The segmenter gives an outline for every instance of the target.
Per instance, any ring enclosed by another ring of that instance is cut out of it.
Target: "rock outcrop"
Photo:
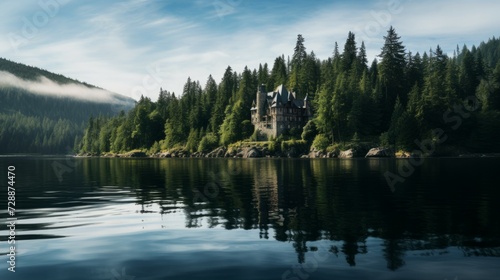
[[[253,148],[248,149],[244,156],[242,157],[247,158],[257,158],[262,157],[262,152],[258,149],[255,147],[251,147]]]
[[[227,151],[226,148],[222,147],[219,147],[206,155],[205,157],[210,158],[214,158],[218,157],[221,158],[225,156]]]
[[[384,158],[390,157],[394,157],[394,151],[392,151],[392,149],[381,147],[376,147],[378,148],[373,148],[369,150],[365,157],[367,158],[374,157],[386,157]]]

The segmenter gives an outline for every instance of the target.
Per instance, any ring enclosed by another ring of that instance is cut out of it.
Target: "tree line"
[[[5,84],[0,80],[0,154],[25,153],[59,154],[72,152],[74,146],[78,146],[88,122],[90,115],[110,117],[119,113],[120,109],[129,110],[132,99],[118,95],[112,96],[116,100],[121,102],[125,105],[119,105],[84,101],[72,98],[36,94],[25,89]],[[21,79],[29,81],[37,81],[42,76],[60,85],[69,84],[82,85],[92,89],[96,87],[49,71],[0,58],[0,72],[7,72]]]
[[[109,117],[119,112],[114,105],[84,101],[71,98],[54,97],[35,94],[19,88],[0,86],[0,154],[25,153],[58,154],[71,153],[81,140],[90,114],[98,116]]]
[[[299,33],[292,57],[278,56],[270,70],[268,63],[260,64],[258,68],[251,70],[247,67],[239,74],[228,65],[218,85],[210,74],[203,88],[199,82],[188,78],[180,95],[161,89],[158,100],[154,101],[147,97],[141,97],[134,109],[113,118],[101,117],[92,117],[76,150],[93,153],[120,152],[136,149],[148,149],[153,152],[175,148],[183,148],[191,152],[206,152],[219,146],[246,139],[256,139],[250,121],[250,108],[255,96],[258,85],[264,84],[269,91],[281,84],[296,92],[300,99],[307,94],[313,99],[314,117],[304,128],[302,133],[285,135],[281,138],[301,138],[321,150],[340,143],[369,142],[389,146],[408,151],[416,147],[416,139],[428,139],[435,142],[442,140],[434,134],[438,127],[446,137],[447,145],[470,151],[499,151],[494,141],[500,134],[500,39],[493,38],[477,47],[458,47],[452,55],[445,54],[440,46],[421,54],[408,51],[392,26],[384,37],[385,42],[378,57],[369,65],[367,58],[365,44],[356,42],[355,33],[349,32],[342,51],[335,42],[331,57],[323,60],[318,59],[313,51],[307,52],[304,37]]]

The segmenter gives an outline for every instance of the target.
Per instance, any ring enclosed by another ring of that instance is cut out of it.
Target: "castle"
[[[292,92],[288,92],[286,88],[282,85],[278,86],[273,92],[266,92],[264,84],[258,87],[255,101],[254,99],[251,110],[251,121],[255,128],[258,132],[259,138],[265,138],[269,139],[273,137],[275,138],[287,131],[289,131],[294,128],[301,130],[312,116],[311,106],[307,96],[302,100],[296,99],[296,94]]]

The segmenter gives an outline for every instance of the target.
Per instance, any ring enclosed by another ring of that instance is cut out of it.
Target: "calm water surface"
[[[17,252],[16,274],[7,270],[7,231],[4,226],[0,232],[0,279],[117,279],[294,279],[498,279],[500,272],[500,159],[428,159],[406,179],[391,189],[384,178],[385,171],[396,172],[407,160],[383,159],[340,160],[336,159],[302,160],[280,159],[111,159],[48,157],[0,157],[0,184],[2,188],[0,215],[7,219],[7,166],[16,166]]]

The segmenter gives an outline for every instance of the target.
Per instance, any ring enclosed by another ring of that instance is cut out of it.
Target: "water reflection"
[[[500,257],[500,225],[498,216],[500,212],[500,191],[493,184],[497,178],[494,168],[500,162],[495,159],[484,160],[430,159],[392,193],[383,176],[386,170],[396,171],[403,161],[374,159],[368,160],[315,160],[261,159],[255,160],[223,159],[77,159],[81,162],[70,174],[66,174],[63,181],[58,181],[47,159],[26,161],[15,159],[34,172],[19,178],[24,187],[18,194],[26,206],[20,214],[27,222],[19,229],[28,232],[39,231],[38,235],[26,234],[23,239],[64,237],[44,234],[44,229],[56,226],[66,227],[83,226],[77,222],[60,225],[61,221],[53,218],[46,223],[29,223],[30,219],[46,217],[51,213],[63,213],[80,208],[80,213],[100,205],[138,203],[141,209],[139,213],[156,213],[165,216],[181,213],[185,216],[185,229],[213,228],[257,230],[256,239],[267,239],[290,243],[296,253],[298,263],[306,263],[307,252],[321,250],[310,243],[321,240],[331,241],[327,252],[343,258],[348,266],[356,266],[357,257],[370,251],[369,238],[382,239],[383,253],[388,269],[397,270],[403,266],[409,254],[427,255],[446,254],[449,247],[461,248],[465,257],[481,256]]]

